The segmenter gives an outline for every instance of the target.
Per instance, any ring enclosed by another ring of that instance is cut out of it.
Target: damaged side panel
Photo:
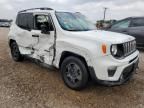
[[[50,35],[46,34],[38,33],[37,31],[33,31],[33,33],[37,33],[36,34],[40,36],[38,37],[36,37],[38,41],[37,43],[32,46],[32,53],[33,51],[32,55],[29,55],[33,58],[41,60],[40,61],[49,65],[51,65],[53,60],[54,52],[54,31],[51,31]]]

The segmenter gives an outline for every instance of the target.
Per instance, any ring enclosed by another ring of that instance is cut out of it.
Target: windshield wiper
[[[80,30],[70,29],[72,30],[67,30],[70,31],[82,31]]]
[[[67,31],[90,31],[95,29],[85,29],[81,30],[71,29]]]

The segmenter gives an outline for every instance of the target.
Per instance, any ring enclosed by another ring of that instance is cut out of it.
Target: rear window
[[[137,19],[133,19],[132,27],[135,27],[144,26],[144,18],[141,18]]]
[[[25,29],[29,30],[33,28],[33,14],[31,13],[19,13],[17,16],[16,24],[20,27],[24,29]]]

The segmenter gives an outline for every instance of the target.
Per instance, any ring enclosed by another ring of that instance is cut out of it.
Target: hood
[[[108,42],[112,44],[115,44],[122,43],[134,40],[135,38],[131,36],[119,33],[112,32],[108,31],[98,30],[95,30],[91,31],[85,31],[75,32],[71,32],[72,36],[76,36],[80,38],[84,38],[90,40],[88,39],[100,41],[103,42]]]

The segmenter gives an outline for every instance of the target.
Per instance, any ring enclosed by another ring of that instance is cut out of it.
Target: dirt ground
[[[9,51],[7,39],[8,29],[0,28],[0,108],[144,108],[144,52],[141,52],[140,56],[140,60],[139,69],[136,74],[135,74],[133,79],[130,80],[127,84],[119,86],[111,87],[106,87],[91,83],[89,84],[87,88],[81,91],[75,91],[71,90],[65,86],[61,78],[61,76],[58,70],[51,70],[40,66],[28,60],[23,61],[25,62],[17,63],[15,62],[11,59]]]

